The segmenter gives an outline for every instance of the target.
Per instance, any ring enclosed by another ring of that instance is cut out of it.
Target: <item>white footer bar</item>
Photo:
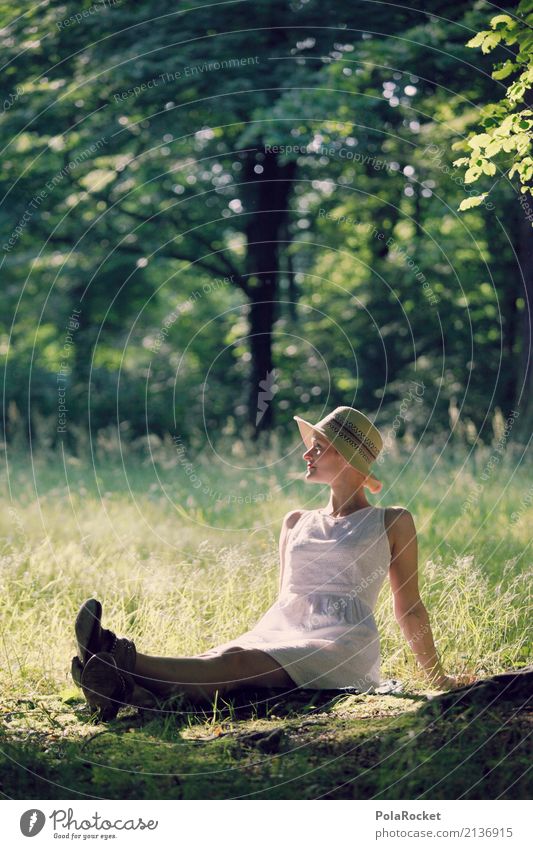
[[[293,845],[304,847],[358,849],[369,846],[388,847],[473,847],[477,846],[520,849],[532,846],[531,803],[517,800],[501,801],[462,801],[446,800],[424,801],[326,801],[214,800],[166,801],[99,800],[89,801],[49,800],[9,801],[1,803],[3,846],[47,847],[68,844],[126,847],[180,847],[185,844],[193,849],[222,845],[237,849],[281,849]]]

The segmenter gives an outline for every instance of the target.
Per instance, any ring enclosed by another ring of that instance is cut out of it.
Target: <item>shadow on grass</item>
[[[1,790],[5,797],[18,799],[55,798],[163,799],[294,798],[426,799],[453,798],[528,798],[531,755],[531,711],[508,702],[484,705],[449,705],[444,712],[422,694],[391,692],[370,695],[332,691],[296,691],[287,696],[272,690],[245,690],[216,701],[211,708],[201,709],[182,701],[161,712],[125,708],[113,722],[96,725],[79,694],[14,700],[5,706],[0,740]]]

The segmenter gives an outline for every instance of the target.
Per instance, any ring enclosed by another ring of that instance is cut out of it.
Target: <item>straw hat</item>
[[[339,406],[314,425],[297,415],[293,416],[297,423],[306,448],[310,449],[312,436],[317,433],[330,442],[349,464],[366,476],[377,482],[382,483],[370,472],[370,466],[376,459],[383,447],[383,440],[379,431],[365,414],[354,408],[343,406]]]

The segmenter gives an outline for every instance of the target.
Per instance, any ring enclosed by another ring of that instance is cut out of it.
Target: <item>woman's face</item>
[[[329,483],[335,479],[346,465],[343,459],[333,446],[324,438],[319,435],[312,437],[311,447],[303,454],[303,459],[307,462],[306,480],[311,480],[323,483]]]

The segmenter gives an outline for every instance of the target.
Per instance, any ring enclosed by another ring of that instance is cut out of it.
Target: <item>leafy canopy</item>
[[[533,125],[533,112],[530,107],[531,87],[533,80],[533,0],[522,0],[518,7],[516,17],[506,14],[498,14],[490,19],[490,29],[478,32],[466,45],[471,48],[481,48],[483,53],[489,53],[502,44],[511,49],[512,57],[496,64],[492,74],[493,79],[498,81],[511,78],[501,102],[488,104],[481,109],[484,132],[473,133],[466,141],[461,140],[453,145],[453,149],[467,151],[467,155],[454,161],[455,167],[466,167],[464,178],[465,183],[474,183],[484,175],[491,177],[497,174],[497,164],[506,169],[509,180],[517,175],[521,185],[521,192],[531,194],[531,184],[533,176],[533,159],[531,155],[531,129]],[[488,191],[479,195],[465,199],[460,203],[459,210],[463,211],[479,205],[485,200]]]

